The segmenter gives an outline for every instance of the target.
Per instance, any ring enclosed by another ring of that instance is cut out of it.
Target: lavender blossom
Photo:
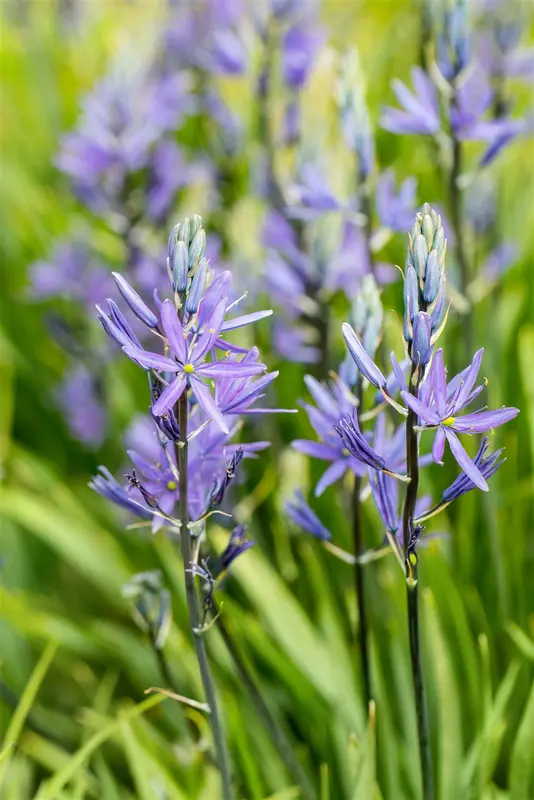
[[[256,544],[246,536],[246,527],[243,525],[237,525],[233,530],[230,536],[229,542],[220,557],[220,563],[223,570],[228,570],[234,560]]]
[[[331,533],[323,524],[304,499],[300,491],[296,491],[292,501],[289,501],[285,504],[284,509],[289,518],[298,526],[320,540],[324,541],[328,541],[332,538]]]
[[[484,388],[485,383],[473,389],[480,367],[484,349],[477,351],[470,366],[457,375],[447,383],[442,351],[440,348],[435,354],[426,383],[417,397],[405,391],[401,392],[402,399],[418,416],[423,429],[437,429],[432,450],[433,461],[441,464],[446,440],[459,465],[468,477],[478,487],[484,491],[488,491],[488,486],[483,474],[461,445],[456,433],[483,433],[509,421],[517,416],[519,409],[512,407],[506,407],[493,411],[480,410],[458,417],[458,413],[473,402]]]
[[[301,439],[293,440],[292,448],[313,458],[331,462],[315,488],[315,495],[320,496],[328,486],[342,479],[348,469],[355,475],[365,475],[365,466],[362,460],[349,451],[336,430],[340,419],[351,414],[357,401],[348,388],[339,380],[329,386],[319,382],[310,375],[305,377],[306,385],[315,402],[316,406],[306,403],[302,404],[320,441]]]

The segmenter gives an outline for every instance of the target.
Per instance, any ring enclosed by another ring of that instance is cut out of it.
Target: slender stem
[[[366,705],[367,707],[372,697],[371,688],[368,643],[368,630],[364,580],[364,567],[359,558],[364,551],[363,540],[363,534],[361,522],[361,502],[360,497],[362,481],[361,476],[355,476],[352,500],[352,527],[354,551],[356,558],[354,569],[354,577],[358,611],[358,637],[361,656],[362,672]]]
[[[417,498],[419,481],[419,448],[418,433],[413,429],[417,424],[417,415],[410,410],[407,417],[406,430],[407,473],[411,480],[407,486],[403,514],[403,541],[405,557],[407,593],[407,609],[412,675],[413,679],[422,779],[423,800],[433,800],[434,792],[427,711],[420,647],[418,597],[418,572],[417,557],[409,552],[409,546],[414,527],[415,506]],[[419,377],[414,384],[415,366],[412,366],[408,391],[417,396],[420,381]]]
[[[210,710],[210,719],[217,765],[221,774],[223,800],[233,800],[234,796],[231,777],[229,758],[217,702],[215,688],[208,660],[204,637],[196,632],[200,624],[200,616],[194,575],[190,570],[192,558],[191,536],[188,526],[189,521],[188,500],[188,459],[187,426],[188,418],[187,395],[184,390],[178,402],[178,421],[180,432],[180,443],[177,449],[179,480],[179,518],[181,523],[180,538],[187,600],[195,650],[206,700]]]
[[[293,746],[273,715],[263,696],[245,659],[242,655],[233,637],[222,616],[217,616],[217,626],[230,656],[233,661],[240,678],[251,698],[259,715],[262,719],[266,729],[277,749],[287,769],[299,784],[302,791],[302,796],[307,800],[315,800],[316,792],[307,775],[295,755]],[[214,601],[212,602],[214,613],[218,614],[218,609]]]

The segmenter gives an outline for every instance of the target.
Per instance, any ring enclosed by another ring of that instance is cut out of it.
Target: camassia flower
[[[174,406],[187,386],[189,386],[200,404],[210,418],[216,422],[223,431],[228,432],[228,427],[207,386],[202,382],[202,378],[246,377],[259,374],[265,371],[266,367],[262,363],[239,362],[228,357],[218,361],[205,362],[205,357],[213,348],[221,332],[226,308],[226,300],[222,300],[215,309],[204,332],[197,339],[189,338],[179,318],[173,302],[167,298],[161,305],[160,319],[165,337],[165,349],[171,353],[172,358],[147,351],[127,344],[123,349],[128,356],[142,367],[159,372],[175,374],[175,378],[168,384],[154,404],[151,411],[157,416],[163,416]]]
[[[484,491],[489,490],[483,472],[469,456],[457,437],[456,433],[484,433],[515,418],[520,410],[514,407],[505,407],[495,410],[481,409],[458,417],[459,412],[471,404],[484,388],[485,384],[474,387],[482,360],[483,349],[478,350],[469,366],[447,383],[442,351],[440,348],[435,355],[428,376],[417,397],[405,391],[400,393],[406,405],[418,415],[422,429],[436,429],[432,452],[433,461],[441,464],[446,440],[456,460],[468,478],[478,487]]]

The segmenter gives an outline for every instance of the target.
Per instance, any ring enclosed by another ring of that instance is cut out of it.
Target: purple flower
[[[440,128],[439,108],[436,88],[425,72],[419,67],[412,67],[412,78],[415,91],[411,91],[399,80],[394,80],[392,85],[398,101],[403,108],[402,111],[392,107],[385,107],[381,122],[382,127],[391,132],[399,134],[436,134]]]
[[[43,300],[59,296],[81,302],[87,309],[92,309],[95,303],[101,302],[109,291],[111,281],[109,273],[97,260],[83,241],[76,239],[66,239],[56,243],[49,261],[39,260],[30,267],[31,295],[36,299]]]
[[[227,357],[220,361],[204,362],[204,358],[213,348],[222,330],[227,301],[223,299],[214,310],[209,320],[209,324],[196,342],[188,342],[186,334],[173,304],[170,300],[164,300],[161,309],[161,322],[168,346],[174,359],[127,345],[123,348],[126,354],[142,367],[166,373],[174,373],[176,376],[164,390],[152,408],[153,413],[157,416],[162,416],[174,406],[188,384],[198,401],[209,417],[215,421],[223,431],[228,432],[228,427],[221,412],[201,378],[233,377],[245,377],[258,374],[266,370],[264,365],[255,363],[242,363]]]
[[[88,484],[90,488],[107,499],[133,513],[139,518],[149,520],[153,515],[153,511],[146,506],[132,498],[127,489],[120,485],[116,479],[111,474],[107,468],[99,466],[99,473]]]
[[[516,244],[513,242],[504,242],[496,247],[488,256],[480,267],[480,272],[484,277],[485,281],[490,282],[495,281],[501,276],[513,265],[517,258],[518,253]]]
[[[297,525],[320,540],[323,541],[328,541],[332,538],[331,533],[323,524],[304,499],[300,491],[296,491],[293,500],[286,503],[284,509],[289,518]]]
[[[104,438],[107,420],[107,415],[97,391],[94,378],[84,365],[78,364],[68,373],[56,392],[57,403],[65,414],[71,433],[83,443],[92,447],[99,447]]]
[[[320,31],[304,24],[299,23],[290,28],[284,36],[282,47],[282,65],[284,80],[287,85],[294,89],[301,89],[306,82],[323,40],[323,36]]]
[[[362,433],[359,426],[355,409],[350,415],[341,419],[338,425],[335,425],[334,428],[340,437],[344,446],[351,455],[363,463],[375,470],[383,470],[385,466],[385,460],[371,448],[366,438]]]
[[[390,168],[379,176],[376,189],[376,199],[377,211],[382,225],[392,230],[404,232],[412,226],[416,202],[417,182],[415,178],[408,178],[400,185],[398,195],[396,192],[394,171]]]
[[[340,380],[329,387],[308,375],[304,378],[306,385],[315,402],[315,406],[306,403],[302,404],[320,441],[297,439],[292,442],[292,447],[305,455],[331,463],[316,486],[315,495],[320,496],[328,486],[341,479],[348,469],[356,475],[365,475],[365,465],[361,460],[348,450],[336,430],[341,418],[346,417],[354,410],[356,400],[348,388]]]
[[[169,211],[178,190],[189,183],[191,171],[189,165],[185,163],[181,150],[175,142],[168,140],[164,140],[155,148],[151,161],[151,185],[147,193],[147,206],[148,212],[152,219],[159,220],[165,218]]]
[[[516,417],[519,411],[516,407],[505,407],[492,411],[480,410],[458,417],[458,413],[474,401],[486,384],[473,388],[480,368],[483,353],[483,349],[478,350],[469,366],[447,383],[442,351],[440,348],[435,354],[427,380],[417,398],[405,391],[401,392],[402,399],[419,417],[421,425],[426,429],[437,428],[432,450],[433,461],[441,464],[446,440],[459,465],[473,483],[485,492],[489,489],[482,473],[461,445],[456,433],[484,433]]]
[[[222,570],[227,570],[235,560],[239,556],[255,545],[254,541],[246,538],[246,527],[243,525],[237,525],[233,530],[230,536],[229,542],[220,557],[220,562]]]
[[[485,454],[489,446],[489,438],[484,436],[479,449],[473,461],[479,471],[487,481],[504,463],[506,459],[501,457],[504,448],[495,451],[486,458]],[[462,495],[476,488],[476,484],[471,480],[465,472],[462,472],[448,488],[443,492],[442,497],[443,503],[448,504]]]

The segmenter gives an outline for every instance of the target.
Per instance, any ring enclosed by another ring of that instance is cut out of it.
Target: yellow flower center
[[[177,486],[176,482],[172,480],[169,480],[167,484],[167,489],[171,491],[172,491],[176,490]]]
[[[451,426],[453,425],[455,421],[455,417],[451,416],[449,416],[449,417],[442,421],[442,424],[447,426]]]
[[[184,366],[184,372],[188,374],[189,374],[193,373],[195,369],[193,364],[192,364],[189,363]]]

